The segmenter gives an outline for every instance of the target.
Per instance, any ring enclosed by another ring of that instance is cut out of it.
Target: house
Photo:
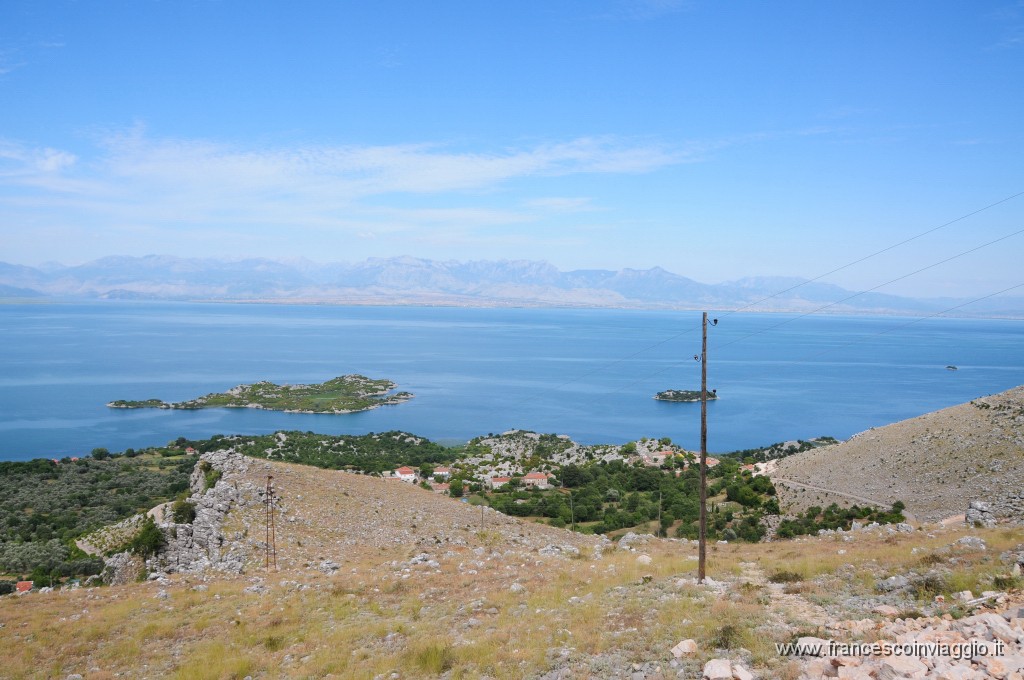
[[[185,449],[185,453],[189,455],[194,455],[198,452],[197,451],[196,449],[190,446]]]
[[[433,476],[436,478],[441,478],[446,479],[450,478],[452,470],[448,467],[439,467],[434,469]]]
[[[491,489],[495,489],[503,487],[511,481],[511,477],[492,477],[488,480],[488,484]]]
[[[439,482],[431,484],[432,490],[436,493],[444,495],[450,493],[450,484],[448,483]]]
[[[16,593],[26,593],[32,590],[34,585],[34,581],[18,581],[16,584]]]
[[[415,483],[416,477],[416,471],[410,467],[402,466],[394,471],[394,477],[406,482]]]
[[[540,489],[547,489],[549,486],[548,480],[549,478],[547,474],[540,472],[530,472],[523,477],[523,485],[530,486]]]

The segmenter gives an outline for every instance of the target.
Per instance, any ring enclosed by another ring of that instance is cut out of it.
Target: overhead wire
[[[846,263],[829,271],[732,310],[723,310],[719,316],[724,317],[746,310],[883,254],[967,219],[1024,195],[1021,191],[959,216],[946,222]],[[856,293],[742,337],[717,346],[716,350],[767,332],[792,322],[821,312],[825,310],[969,254],[1022,233],[1022,229],[900,276],[868,289]],[[699,333],[699,325],[671,335],[663,340],[647,345],[631,353],[603,363],[555,385],[544,388],[541,392],[554,392],[642,355],[692,333]],[[681,365],[677,363],[624,386],[604,394],[615,394]],[[939,313],[945,313],[1001,293],[995,293],[989,296],[961,304]]]

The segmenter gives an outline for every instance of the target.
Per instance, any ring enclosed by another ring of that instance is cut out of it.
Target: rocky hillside
[[[900,499],[917,520],[937,520],[965,513],[971,500],[988,503],[997,517],[1024,517],[1024,386],[884,427],[872,429],[842,443],[807,451],[780,460],[771,475],[780,493],[781,504],[800,508],[837,502],[843,505],[872,501],[885,507]]]
[[[6,659],[3,677],[106,678],[470,678],[558,680],[580,678],[746,680],[756,678],[1013,678],[1014,669],[1024,669],[1024,598],[1021,594],[1024,534],[1019,527],[928,526],[925,531],[900,532],[888,526],[773,543],[714,543],[708,547],[708,582],[697,584],[695,542],[627,534],[616,543],[507,517],[397,481],[248,457],[225,450],[203,453],[191,479],[194,522],[162,525],[170,542],[150,563],[143,581],[105,587],[76,587],[0,597],[0,646],[19,651]],[[932,642],[1005,644],[997,660],[977,653],[966,661],[931,655],[865,657],[824,648],[812,657],[813,636],[840,642]],[[274,482],[277,568],[265,568],[267,477]],[[798,641],[810,646],[801,651],[785,646]]]

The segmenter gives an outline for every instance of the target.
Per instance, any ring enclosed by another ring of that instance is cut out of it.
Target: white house
[[[541,472],[530,472],[523,477],[523,481],[524,485],[531,486],[541,489],[545,489],[549,488],[548,475]]]
[[[394,471],[394,477],[406,482],[415,483],[416,477],[416,471],[410,467],[402,466]]]

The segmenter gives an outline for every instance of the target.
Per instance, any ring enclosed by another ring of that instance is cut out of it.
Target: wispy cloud
[[[609,175],[645,173],[692,160],[694,150],[613,137],[588,137],[513,147],[466,151],[437,143],[369,146],[308,144],[273,148],[244,147],[211,140],[151,137],[142,125],[99,136],[95,148],[76,152],[0,141],[0,237],[21,223],[43,224],[93,234],[98,238],[152,239],[154,243],[168,242],[175,233],[182,242],[209,243],[211,233],[228,243],[227,233],[236,233],[243,242],[294,234],[296,239],[345,234],[360,239],[414,238],[419,240],[471,242],[478,238],[499,237],[498,230],[538,224],[551,217],[588,209],[589,197],[554,198],[531,195],[530,180],[598,174]]]

